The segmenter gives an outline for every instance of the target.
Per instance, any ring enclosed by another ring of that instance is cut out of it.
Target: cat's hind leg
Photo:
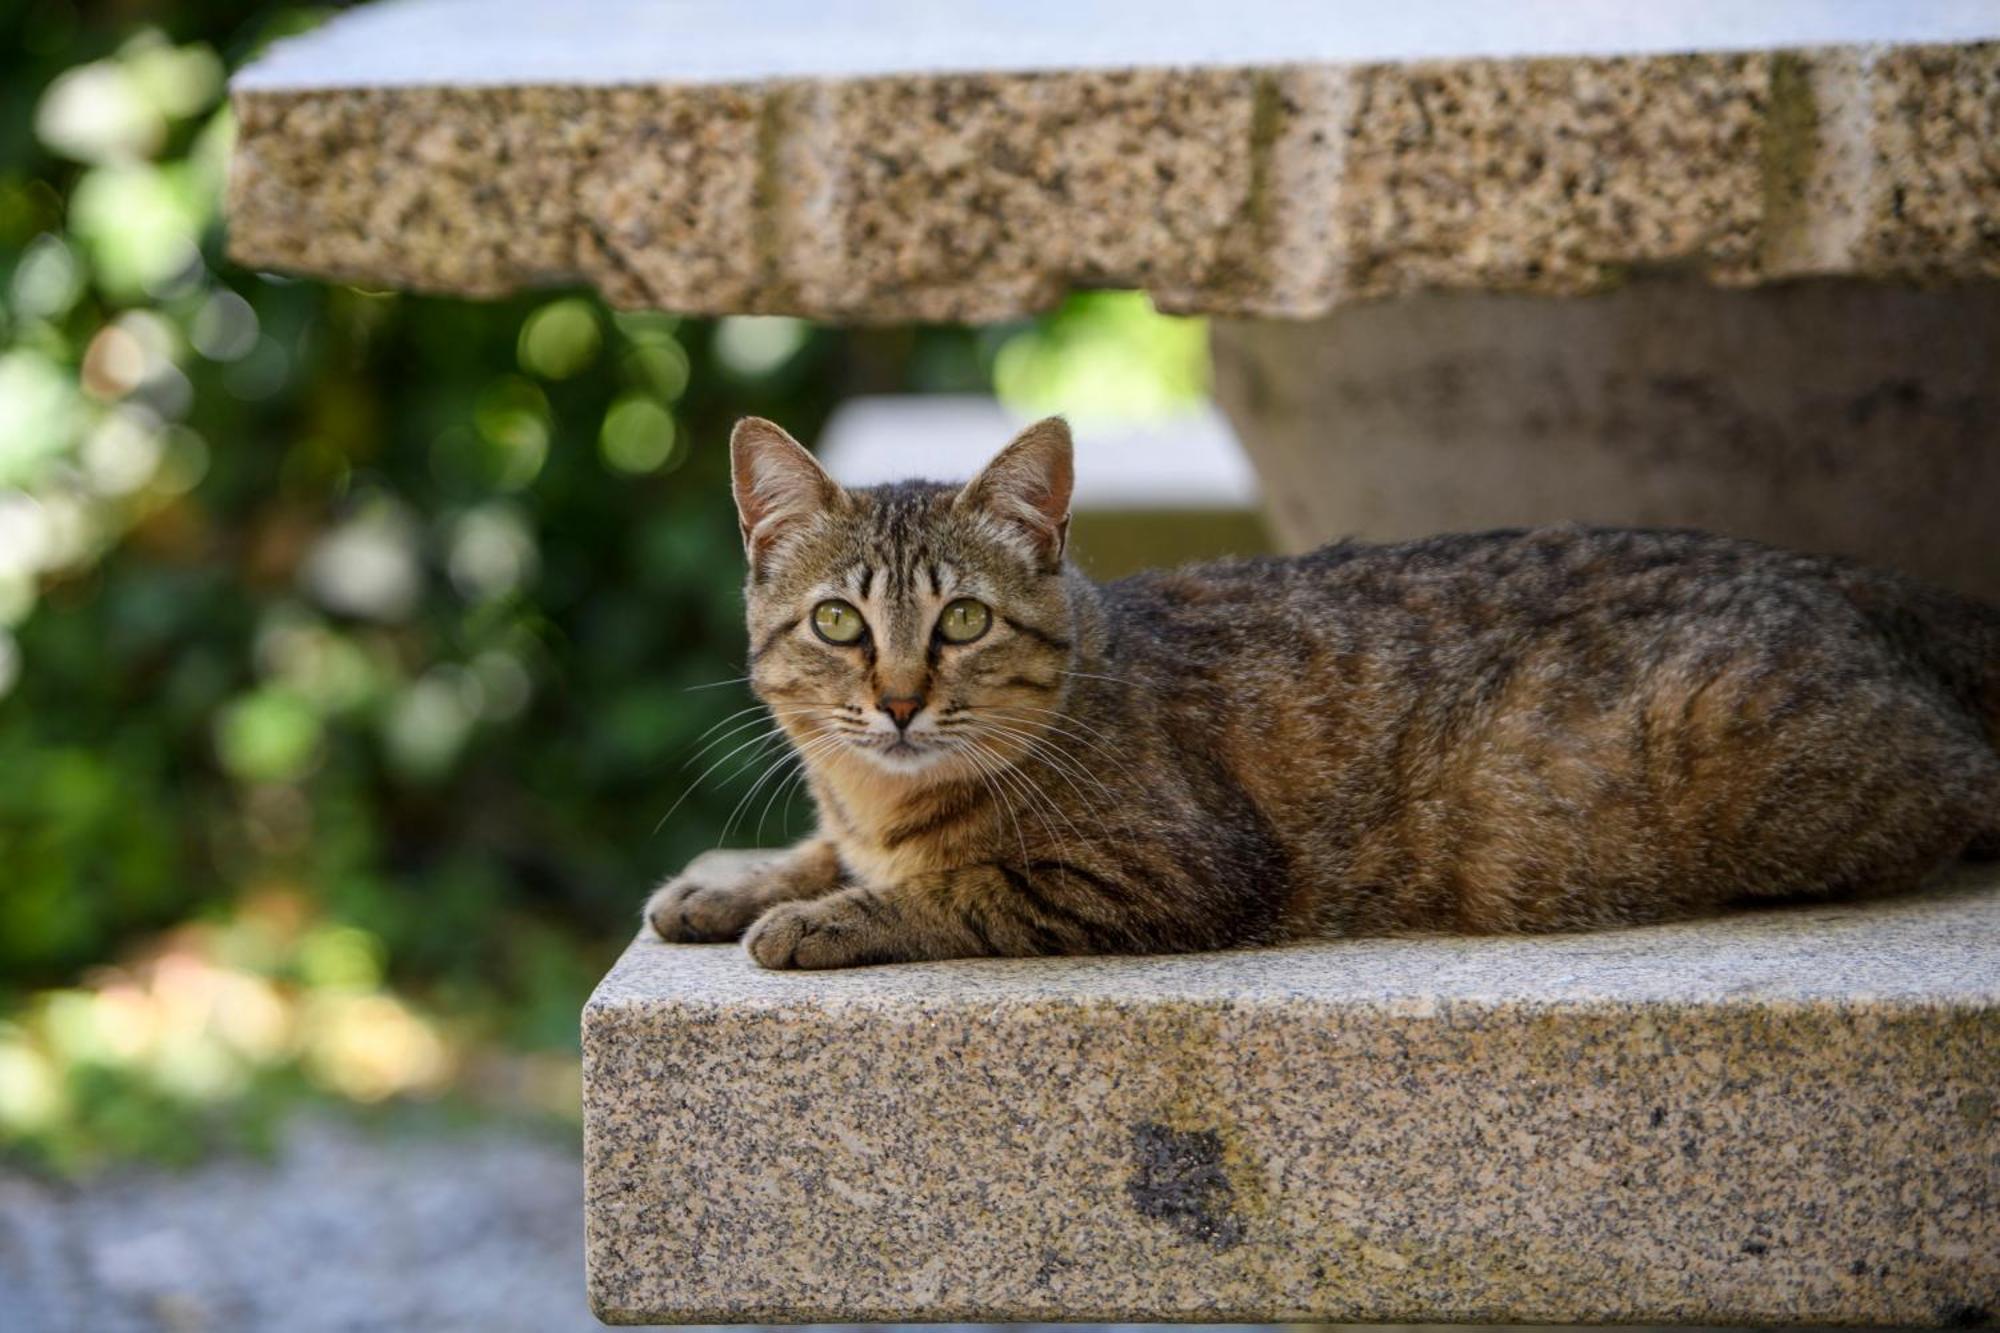
[[[737,940],[761,914],[777,904],[820,897],[842,886],[845,876],[830,839],[815,838],[772,858],[727,871],[693,869],[671,879],[650,896],[643,915],[655,933],[668,942],[711,943]]]

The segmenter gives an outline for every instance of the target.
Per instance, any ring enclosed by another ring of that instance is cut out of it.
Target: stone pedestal
[[[1392,540],[1436,532],[1558,522],[1700,527],[1807,550],[1850,554],[2000,600],[2000,289],[1982,286],[1929,290],[1830,279],[1737,291],[1663,278],[1568,301],[1484,294],[1433,294],[1343,308],[1309,323],[1221,322],[1214,333],[1218,394],[1257,464],[1279,539],[1300,550],[1341,535]]]

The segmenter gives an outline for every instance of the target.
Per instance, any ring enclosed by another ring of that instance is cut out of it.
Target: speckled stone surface
[[[1207,956],[949,963],[816,974],[760,972],[735,949],[635,941],[584,1011],[587,1258],[592,1306],[609,1322],[1013,1320],[1934,1325],[1990,1321],[2000,1299],[2000,870],[1985,865],[1910,900],[1756,912],[1705,922],[1562,938],[1369,940]]]
[[[931,69],[873,57],[941,30],[908,3],[873,0],[826,39],[845,48],[812,74],[808,8],[768,24],[769,61],[716,52],[722,19],[640,31],[620,45],[614,18],[587,41],[551,27],[542,46],[518,39],[481,67],[479,35],[554,8],[403,0],[350,12],[245,70],[233,90],[239,130],[229,193],[230,251],[241,263],[384,285],[483,295],[582,278],[620,304],[702,313],[783,312],[846,321],[997,320],[1048,306],[1073,286],[1144,287],[1166,308],[1246,315],[1309,317],[1348,302],[1440,288],[1577,294],[1619,284],[1632,269],[1667,266],[1733,285],[1815,273],[1936,281],[2000,276],[2000,42],[1967,40],[1740,49],[1743,31],[1715,29],[1732,49],[1671,50],[1639,19],[1563,42],[1558,55],[1506,54],[1466,5],[1469,38],[1351,40],[1312,6],[1251,0],[1239,26],[1251,38],[1178,46],[1155,32],[1130,38],[1131,65],[1118,68],[1114,40],[1074,57],[994,31],[995,67],[962,68],[948,42]],[[2000,37],[2000,16],[1959,5],[1954,32]],[[1592,54],[1627,28],[1649,39],[1639,54]],[[1913,11],[1887,28],[1921,37],[1927,15]]]

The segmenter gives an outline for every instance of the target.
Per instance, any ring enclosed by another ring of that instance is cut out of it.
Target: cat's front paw
[[[733,876],[717,877],[714,871],[695,870],[675,877],[653,893],[645,908],[645,919],[657,935],[666,942],[715,943],[738,940],[774,898],[761,878],[767,867],[759,864]]]
[[[773,907],[757,919],[744,938],[745,949],[755,962],[768,969],[790,969],[809,965],[798,960],[799,946],[819,930],[812,918],[814,903],[790,903]]]
[[[900,960],[900,954],[869,930],[869,921],[855,910],[854,904],[843,896],[819,901],[785,903],[774,907],[757,919],[744,938],[745,949],[756,963],[768,969],[829,969]]]

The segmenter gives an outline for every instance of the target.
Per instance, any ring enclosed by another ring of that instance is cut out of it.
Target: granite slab
[[[1455,0],[1369,8],[1274,0],[1213,4],[1024,0],[1005,6],[940,6],[917,0],[722,6],[609,0],[583,11],[548,0],[379,0],[276,46],[233,80],[238,129],[228,200],[231,253],[242,263],[362,283],[486,296],[544,283],[593,282],[616,304],[711,314],[774,312],[853,322],[1005,319],[1048,306],[1073,287],[1142,287],[1170,310],[1306,318],[1351,302],[1439,288],[1573,294],[1617,285],[1634,269],[1673,268],[1731,285],[1830,273],[1928,282],[2000,277],[2000,8],[1980,3],[1730,4],[1701,0],[1515,8]]]
[[[610,1323],[966,1320],[1962,1325],[1991,1322],[2000,1305],[2000,869],[1984,864],[1910,899],[1757,911],[1704,922],[1548,938],[1385,938],[1197,956],[943,963],[809,974],[761,972],[733,946],[670,946],[641,935],[602,983],[583,1014],[588,1284],[594,1310]]]

